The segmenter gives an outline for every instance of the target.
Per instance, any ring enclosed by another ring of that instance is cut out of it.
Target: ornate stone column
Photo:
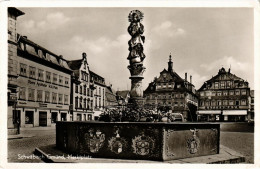
[[[143,60],[145,59],[145,55],[143,52],[143,45],[145,41],[145,37],[142,35],[144,31],[144,27],[141,22],[143,18],[143,13],[138,10],[134,10],[130,12],[128,17],[130,24],[128,28],[128,32],[131,36],[131,38],[128,42],[129,48],[129,54],[127,59],[129,60],[129,64],[128,68],[130,72],[131,76],[130,75],[131,83],[131,89],[130,93],[131,99],[138,101],[136,102],[140,102],[140,100],[143,100],[143,94],[142,85],[143,73],[146,69],[143,65]]]

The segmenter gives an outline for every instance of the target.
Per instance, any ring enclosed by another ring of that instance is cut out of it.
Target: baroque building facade
[[[31,41],[24,36],[18,35],[18,41],[17,39],[18,47],[17,51],[18,71],[18,76],[17,81],[19,93],[16,107],[16,111],[19,111],[21,124],[20,122],[20,127],[48,126],[54,125],[57,120],[66,121],[71,120],[71,115],[69,111],[70,91],[71,70],[68,65],[66,60],[61,56],[55,54],[35,43]]]
[[[93,120],[93,112],[94,98],[93,94],[95,89],[94,84],[90,79],[90,73],[89,66],[87,61],[87,57],[86,53],[82,53],[82,59],[68,61],[69,68],[70,67],[73,71],[71,81],[71,98],[70,102],[71,106],[71,112],[73,115],[73,121],[86,121]]]
[[[94,113],[100,113],[100,111],[104,110],[105,104],[105,90],[106,88],[105,79],[101,76],[90,70],[90,77],[91,81],[94,85],[95,90],[93,94],[94,104]]]
[[[198,101],[194,85],[192,83],[192,76],[190,76],[190,82],[188,82],[187,77],[187,73],[185,73],[185,79],[182,79],[173,69],[173,63],[170,54],[168,65],[168,70],[165,69],[161,72],[159,78],[155,77],[153,81],[149,84],[147,88],[144,92],[145,104],[146,107],[151,107],[157,109],[164,112],[181,113],[186,120],[191,121],[196,121],[196,110]]]
[[[198,115],[198,119],[201,121],[243,121],[247,120],[247,115],[250,108],[250,90],[248,82],[239,77],[234,74],[232,74],[230,68],[227,72],[222,66],[217,75],[213,77],[204,83],[198,91],[199,98]]]

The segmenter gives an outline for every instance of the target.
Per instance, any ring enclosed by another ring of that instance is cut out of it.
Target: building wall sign
[[[59,88],[55,85],[51,84],[45,84],[47,83],[37,81],[36,83],[36,81],[28,80],[28,84],[30,84],[40,87],[46,87],[54,89],[58,89]]]
[[[208,111],[198,111],[198,114],[221,114],[221,111],[219,110],[213,111],[215,110],[212,110]]]
[[[227,111],[229,110],[224,110],[223,113],[223,115],[247,115],[247,111],[245,110],[235,110],[231,111],[233,110]]]

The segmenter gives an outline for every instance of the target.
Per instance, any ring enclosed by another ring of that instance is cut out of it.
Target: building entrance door
[[[39,114],[39,126],[47,126],[47,112],[40,111]]]

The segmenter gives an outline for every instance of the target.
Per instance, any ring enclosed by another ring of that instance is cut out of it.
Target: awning
[[[219,110],[205,110],[201,111],[198,111],[198,114],[221,114],[221,111]]]
[[[223,115],[247,115],[247,110],[223,110]]]

